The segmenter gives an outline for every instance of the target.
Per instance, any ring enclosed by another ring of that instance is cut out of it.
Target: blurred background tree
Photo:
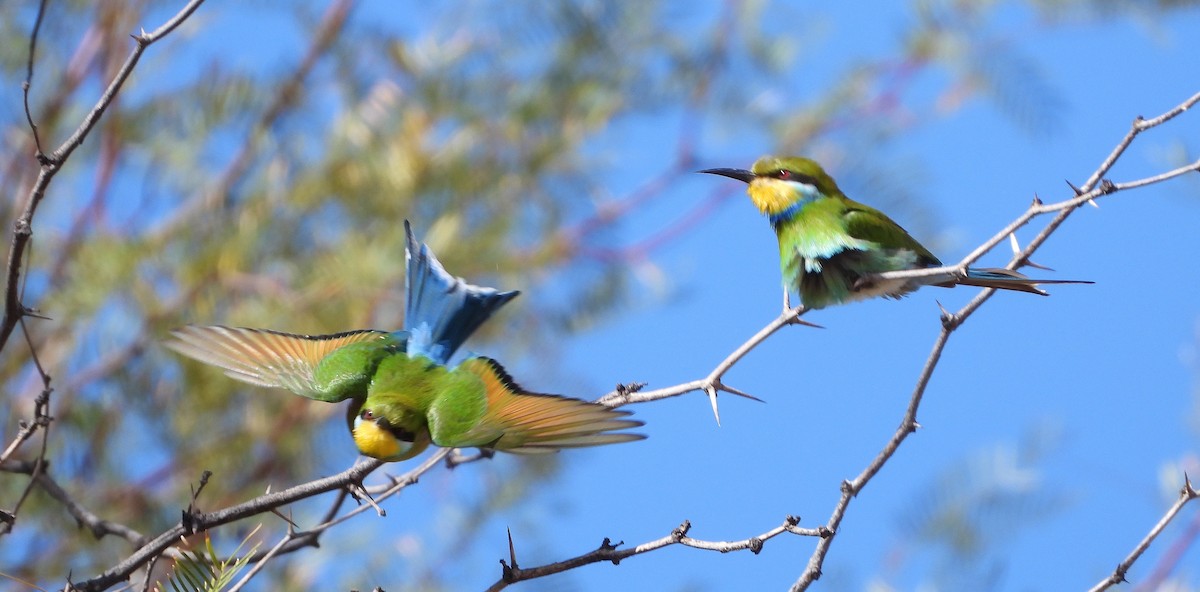
[[[764,149],[811,154],[837,170],[849,193],[901,217],[914,233],[947,243],[915,189],[926,174],[919,158],[891,158],[888,143],[984,99],[1029,135],[1054,134],[1064,92],[1011,39],[1013,7],[1052,34],[1058,27],[1126,19],[1165,19],[1194,3],[914,1],[895,45],[873,58],[837,59],[816,52],[830,37],[853,43],[853,27],[836,27],[816,7],[764,2],[518,2],[378,3],[334,1],[207,3],[179,30],[148,52],[129,83],[54,184],[36,220],[24,300],[53,320],[29,320],[31,344],[10,339],[0,364],[9,419],[0,429],[7,443],[41,387],[30,346],[54,380],[49,454],[53,473],[83,505],[148,534],[175,524],[202,470],[214,471],[203,502],[214,508],[345,468],[355,458],[337,407],[244,388],[209,368],[181,362],[156,346],[168,328],[189,322],[268,327],[307,334],[402,325],[403,219],[409,219],[452,272],[480,284],[521,289],[524,295],[481,333],[473,349],[533,360],[531,383],[554,381],[562,341],[647,302],[644,293],[679,296],[653,254],[708,220],[737,188],[681,198],[671,191],[680,176],[703,165],[742,166]],[[565,455],[472,465],[475,492],[446,497],[453,526],[440,527],[454,556],[371,545],[380,529],[339,548],[358,557],[349,565],[329,546],[280,561],[261,577],[267,589],[386,585],[397,572],[417,590],[461,584],[445,565],[476,543],[474,532],[492,514],[554,481]],[[172,3],[134,1],[49,3],[39,42],[30,106],[44,144],[53,145],[71,132],[128,53],[130,32],[155,26],[179,8]],[[990,549],[964,528],[1006,528],[1056,510],[1060,498],[1037,487],[1008,489],[998,501],[996,473],[1015,469],[992,458],[947,470],[960,488],[914,501],[914,535],[974,555]],[[56,502],[35,491],[0,553],[0,572],[46,586],[98,572],[129,553],[127,544],[83,536]],[[0,6],[0,65],[9,90],[0,110],[4,228],[11,228],[38,168],[19,94],[36,2]],[[27,480],[11,473],[0,479],[0,506],[18,498]],[[237,545],[236,532],[216,542]]]

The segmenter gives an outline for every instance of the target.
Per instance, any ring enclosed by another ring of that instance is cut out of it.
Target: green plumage
[[[444,447],[480,446],[517,453],[549,452],[568,447],[590,446],[639,440],[644,436],[619,431],[643,424],[626,418],[630,413],[569,397],[531,393],[520,388],[494,359],[471,356],[454,366],[447,365],[451,357],[472,332],[496,310],[518,294],[472,285],[447,273],[427,246],[417,243],[406,221],[407,299],[404,330],[393,332],[362,330],[322,336],[300,335],[261,329],[189,326],[175,330],[167,346],[186,356],[223,368],[229,376],[255,385],[284,388],[318,401],[335,402],[350,399],[346,421],[360,453],[389,461],[410,459],[431,444]]]
[[[778,239],[786,306],[789,292],[797,292],[806,307],[812,309],[878,296],[899,298],[924,285],[952,286],[962,284],[1046,294],[1035,286],[1039,283],[1091,283],[1066,280],[1032,280],[1007,269],[968,269],[963,277],[948,273],[918,278],[882,280],[873,277],[886,272],[943,266],[941,261],[884,213],[846,197],[833,179],[816,162],[806,158],[766,156],[756,161],[751,170],[733,169],[709,169],[702,172],[731,177],[748,183],[747,193],[757,208],[768,217]]]
[[[347,411],[347,424],[361,453],[386,460],[409,459],[431,444],[443,447],[477,446],[518,453],[550,452],[563,448],[617,443],[643,439],[642,435],[615,432],[640,425],[624,412],[574,398],[528,392],[518,386],[496,361],[483,357],[469,357],[451,368],[421,355],[410,355],[395,334],[365,331],[326,336],[297,335],[259,329],[188,326],[175,330],[168,346],[184,355],[224,368],[229,376],[255,385],[281,387],[310,398],[330,402],[352,399]]]

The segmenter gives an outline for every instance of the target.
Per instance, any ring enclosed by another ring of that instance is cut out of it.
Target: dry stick
[[[1100,180],[1109,172],[1120,156],[1141,132],[1160,125],[1183,113],[1200,102],[1200,93],[1196,93],[1182,103],[1159,116],[1148,120],[1139,117],[1135,119],[1130,130],[1087,181],[1073,198],[1050,204],[1043,204],[1037,201],[1025,212],[990,239],[966,256],[958,265],[918,270],[909,270],[879,274],[878,279],[910,278],[937,275],[950,271],[962,271],[969,265],[977,260],[1037,215],[1064,210],[1071,210],[1098,197],[1122,190],[1135,188],[1164,181],[1188,173],[1200,170],[1200,159],[1188,165],[1157,175],[1122,184],[1101,184]]]
[[[1013,269],[1028,259],[1070,215],[1079,206],[1097,197],[1170,179],[1188,172],[1200,171],[1200,161],[1162,174],[1122,184],[1100,181],[1138,134],[1145,130],[1168,121],[1200,101],[1200,92],[1153,120],[1135,119],[1131,130],[1073,198],[1049,206],[1037,200],[1016,220],[957,265],[946,269],[963,270],[969,262],[981,256],[1035,216],[1057,210],[1058,214],[1010,263],[1008,268]],[[941,319],[943,327],[922,370],[900,427],[862,473],[852,481],[843,482],[841,495],[826,526],[831,534],[819,542],[804,571],[791,588],[792,592],[804,591],[820,577],[824,560],[850,501],[894,454],[905,438],[917,428],[916,413],[930,379],[950,335],[994,293],[996,289],[985,289],[955,314],[944,313]],[[1152,535],[1174,516],[1177,510],[1168,514]],[[910,271],[880,275],[902,277]],[[1126,560],[1131,565],[1140,551]],[[1190,488],[1190,483],[1185,490],[1185,497]]]
[[[51,378],[46,372],[29,335],[24,318],[20,318],[19,322],[34,365],[42,381],[42,390],[35,399],[34,419],[32,423],[27,425],[36,431],[40,427],[41,435],[41,446],[32,467],[31,478],[15,505],[11,513],[12,520],[7,521],[0,533],[5,535],[15,521],[16,516],[34,487],[34,482],[44,471],[47,463],[46,456],[48,449],[50,428],[53,418],[49,413],[50,396],[53,391],[51,384]]]
[[[851,481],[843,481],[841,488],[842,494],[825,526],[830,534],[820,540],[810,558],[805,571],[797,582],[793,585],[792,590],[803,590],[820,577],[822,565],[850,502],[881,469],[888,460],[893,456],[907,436],[920,428],[915,417],[929,381],[944,349],[950,335],[957,325],[947,314],[944,318],[944,325],[922,370],[906,411],[899,427],[880,452],[862,472]]]
[[[1185,482],[1179,497],[1158,522],[1133,550],[1116,568],[1112,574],[1090,589],[1089,592],[1102,592],[1112,586],[1126,581],[1125,576],[1127,572],[1161,532],[1172,520],[1186,504],[1200,495],[1193,487],[1185,474]]]
[[[47,471],[43,471],[31,480],[52,498],[62,504],[79,526],[87,528],[95,538],[99,539],[109,535],[115,535],[136,544],[141,544],[145,537],[140,533],[130,527],[103,519],[75,500],[70,495]],[[35,462],[9,463],[0,468],[5,472],[33,474],[35,469]]]
[[[782,313],[736,349],[716,366],[705,378],[655,390],[645,391],[639,389],[619,388],[597,399],[596,403],[614,408],[630,404],[649,402],[681,395],[695,391],[703,391],[709,396],[719,425],[719,414],[717,414],[716,395],[719,390],[747,398],[758,399],[722,383],[722,378],[732,367],[757,346],[783,327],[792,324],[802,324],[808,326],[816,326],[799,319],[808,311],[802,304]]]
[[[4,348],[18,321],[29,312],[21,301],[19,294],[22,261],[32,235],[32,222],[37,208],[42,200],[51,181],[70,156],[81,144],[94,127],[132,72],[146,48],[171,32],[193,13],[204,0],[191,0],[182,10],[155,31],[132,36],[136,43],[116,75],[95,105],[72,135],[50,155],[39,154],[40,172],[28,195],[25,208],[14,224],[12,241],[7,265],[4,314],[0,324],[0,351]],[[32,122],[32,116],[27,113],[27,117]]]
[[[176,233],[181,227],[192,225],[200,213],[224,201],[236,183],[249,168],[263,137],[299,96],[303,84],[320,59],[338,37],[357,0],[333,0],[323,15],[319,26],[312,36],[313,40],[297,67],[279,87],[279,91],[246,136],[238,150],[212,187],[197,193],[176,209],[172,217],[149,232],[148,237],[155,242]]]
[[[174,17],[153,33],[134,36],[136,45],[97,105],[71,137],[52,156],[41,155],[40,140],[38,146],[42,169],[30,195],[28,208],[16,224],[17,230],[10,261],[19,261],[31,234],[30,224],[35,210],[52,178],[77,146],[81,144],[129,76],[145,48],[171,32],[195,11],[204,0],[192,0]],[[328,46],[343,23],[353,3],[348,0],[335,0],[326,15],[316,41],[306,55],[301,66],[276,97],[260,122],[263,128],[280,115],[285,106],[291,101],[316,59]],[[0,350],[11,332],[10,319],[20,319],[30,313],[21,303],[15,288],[20,279],[20,266],[10,264],[6,311],[0,330]],[[78,519],[88,524],[95,534],[97,528],[129,538],[134,531],[118,524],[102,520],[79,506],[61,488],[57,488],[59,498]],[[231,182],[244,169],[245,155],[240,153],[222,179]],[[28,431],[22,430],[10,448],[13,450],[32,435],[35,426]],[[37,33],[36,27],[31,38],[30,79],[32,75],[32,50]],[[36,138],[37,130],[28,109],[26,114]],[[136,343],[127,353],[136,353],[142,344]],[[4,458],[11,454],[11,450],[5,450]],[[87,513],[82,518],[77,512]],[[42,21],[39,13],[37,24]],[[244,153],[250,146],[244,146]]]
[[[209,513],[193,512],[187,515],[185,520],[152,539],[127,558],[98,576],[75,585],[79,589],[85,591],[103,590],[126,579],[137,569],[175,544],[181,536],[210,529],[275,509],[282,506],[326,492],[345,488],[351,484],[357,483],[382,465],[380,460],[362,460],[349,469],[336,475],[319,479],[277,492],[264,495],[247,502]]]
[[[50,377],[44,370],[23,323],[22,328],[36,368],[43,382],[43,389],[35,400],[34,416],[32,421],[21,419],[19,423],[19,431],[10,444],[0,455],[0,466],[40,429],[43,433],[42,444],[39,454],[30,474],[35,477],[40,474],[44,467],[48,442],[47,433],[52,418],[49,414]],[[46,0],[42,0],[39,4],[33,28],[30,35],[26,77],[22,84],[25,113],[33,135],[38,162],[45,163],[37,130],[29,110],[29,91],[31,87],[35,61],[37,41],[45,12]],[[0,535],[8,534],[13,528],[20,509],[34,486],[31,478],[11,512],[4,512],[0,526]],[[12,278],[13,293],[18,295],[17,278]],[[16,321],[22,321],[26,309],[21,307],[22,315],[15,316]]]
[[[47,425],[52,418],[48,414],[49,391],[44,389],[35,400],[34,421],[29,421],[22,418],[19,422],[19,432],[0,455],[0,465],[4,464],[15,451],[37,431],[40,426]]]
[[[276,509],[285,505],[330,491],[339,490],[339,495],[320,524],[304,531],[293,532],[289,539],[266,552],[252,554],[250,562],[260,562],[307,547],[315,546],[320,535],[330,528],[342,523],[363,512],[374,508],[374,504],[363,504],[340,516],[335,515],[347,496],[348,487],[359,484],[367,476],[386,463],[376,460],[363,458],[351,468],[339,474],[305,483],[276,493],[270,493],[234,506],[208,513],[192,512],[187,519],[187,529],[183,522],[145,542],[139,549],[120,563],[97,577],[75,585],[78,590],[103,590],[127,578],[134,571],[166,552],[184,535],[200,532]],[[403,489],[418,482],[420,476],[439,465],[449,453],[450,449],[441,449],[414,468],[399,477],[391,477],[391,483],[375,499],[379,502],[397,494]]]
[[[498,590],[518,581],[533,579],[569,570],[584,565],[605,561],[617,563],[622,559],[676,544],[702,549],[726,552],[748,549],[757,554],[761,550],[763,542],[785,532],[805,536],[827,537],[831,532],[824,527],[808,529],[798,527],[799,518],[788,516],[783,524],[760,535],[737,541],[705,541],[685,536],[691,524],[686,521],[668,536],[630,548],[618,549],[607,537],[598,549],[573,558],[534,568],[518,568],[514,553],[510,558],[512,565],[504,564],[503,577],[488,590]],[[807,324],[799,319],[808,310],[802,304],[782,313],[739,346],[713,369],[705,378],[665,388],[647,391],[622,386],[594,401],[611,408],[673,397],[696,391],[703,391],[708,395],[717,415],[716,392],[723,391],[745,397],[754,398],[722,383],[723,376],[747,354],[781,328],[790,324]],[[456,465],[481,460],[485,455],[471,456],[451,455],[449,459]]]
[[[37,126],[33,120],[29,106],[29,92],[31,87],[34,70],[37,42],[46,7],[47,0],[40,0],[33,28],[30,35],[26,77],[22,84],[24,109],[28,124],[32,133],[37,154],[40,161],[43,153]]]
[[[820,576],[821,566],[851,499],[878,473],[907,437],[918,428],[916,414],[928,383],[951,333],[993,294],[993,289],[983,291],[956,314],[943,314],[943,328],[922,371],[900,427],[877,456],[854,480],[842,483],[842,495],[826,525],[813,529],[803,529],[796,526],[798,520],[790,515],[783,525],[756,537],[730,542],[703,541],[685,536],[691,525],[687,521],[668,536],[620,551],[607,538],[597,550],[566,560],[534,568],[522,569],[517,564],[510,540],[511,565],[504,563],[504,576],[489,589],[499,590],[514,582],[562,572],[584,565],[604,561],[618,562],[624,558],[676,544],[723,552],[746,549],[758,553],[764,541],[786,532],[799,535],[821,537],[805,572],[792,588],[803,590]],[[746,354],[785,325],[796,323],[806,310],[801,306],[782,314],[740,346],[703,379],[652,391],[643,391],[621,388],[598,399],[598,403],[614,407],[672,397],[698,390],[709,392],[711,397],[716,390],[743,394],[722,384],[720,379]],[[1060,213],[1009,265],[1014,267],[1029,257],[1069,215],[1078,206],[1102,195],[1166,180],[1185,173],[1200,170],[1199,162],[1160,175],[1123,184],[1106,184],[1100,189],[1089,188],[1072,199],[1048,205],[1037,202],[1020,218],[967,258],[973,261],[1036,215],[1056,211]],[[277,545],[270,553],[277,554],[312,544],[306,536],[314,532],[321,532],[369,508],[362,505],[343,516],[326,522],[306,533],[298,533]],[[451,450],[442,450],[387,489],[380,500],[416,481],[416,477],[450,455]],[[486,459],[488,455],[456,456],[447,461],[456,465]],[[1174,110],[1177,115],[1199,99],[1198,95]],[[1141,131],[1150,128],[1140,119],[1135,124]],[[1110,157],[1103,168],[1107,170],[1116,159]],[[1171,117],[1160,116],[1154,125],[1167,121]],[[958,266],[947,268],[966,267],[966,259]],[[919,272],[897,272],[919,276]],[[1166,517],[1166,522],[1175,515],[1176,510]]]
[[[686,520],[666,536],[633,547],[618,549],[623,542],[612,543],[609,538],[605,538],[597,549],[569,559],[532,568],[520,568],[517,563],[515,550],[510,533],[509,540],[510,555],[508,563],[501,559],[502,577],[488,588],[488,592],[494,592],[504,589],[510,584],[563,572],[585,565],[601,562],[611,562],[615,565],[625,558],[646,553],[677,544],[694,548],[725,553],[733,551],[748,550],[756,554],[761,551],[764,542],[786,532],[802,536],[826,537],[829,533],[823,528],[807,529],[798,527],[799,518],[788,516],[782,524],[759,535],[738,541],[705,541],[686,536],[692,525]]]
[[[1193,515],[1192,519],[1184,530],[1162,554],[1148,576],[1134,588],[1134,592],[1144,592],[1160,590],[1163,583],[1170,574],[1178,567],[1181,560],[1200,534],[1200,513]]]
[[[259,572],[266,566],[268,562],[278,554],[282,554],[281,552],[284,546],[296,538],[294,527],[289,523],[287,534],[283,538],[258,560],[258,562],[235,584],[230,588],[228,592],[238,592]]]
[[[38,478],[43,475],[47,461],[49,427],[54,418],[49,415],[50,396],[53,390],[50,386],[50,378],[43,368],[31,342],[29,346],[35,366],[43,381],[43,388],[35,399],[33,420],[20,419],[19,423],[20,429],[15,438],[0,456],[0,467],[22,445],[32,437],[35,432],[41,431],[41,445],[34,461],[22,464],[28,467],[28,473],[32,477],[27,484],[10,512],[4,512],[0,521],[0,537],[12,531],[21,508],[32,491]],[[28,335],[23,318],[20,322],[28,343]]]

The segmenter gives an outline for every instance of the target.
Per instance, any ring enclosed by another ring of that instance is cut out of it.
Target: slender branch
[[[900,426],[878,454],[854,480],[842,482],[842,493],[826,525],[831,534],[819,542],[804,571],[791,588],[792,592],[804,591],[821,576],[823,563],[849,503],[894,454],[902,442],[919,427],[916,414],[927,386],[950,336],[956,329],[994,294],[995,289],[985,289],[953,315],[944,311],[941,318],[942,329],[920,374]],[[1094,198],[1128,188],[1138,187],[1165,180],[1200,169],[1200,161],[1163,174],[1119,185],[1101,180],[1138,133],[1167,121],[1186,110],[1200,100],[1200,92],[1166,113],[1151,120],[1136,119],[1131,130],[1073,198],[1049,206],[1035,201],[1025,213],[957,265],[942,270],[961,269],[978,255],[985,253],[1038,213],[1059,212],[1026,247],[1011,260],[1010,269],[1026,261],[1066,219],[1075,209]],[[1113,577],[1122,576],[1144,548],[1140,548],[1123,563]],[[1178,512],[1177,508],[1170,512],[1143,543],[1147,546],[1160,529]],[[913,277],[921,274],[905,275],[912,272],[879,274],[888,277]],[[1182,497],[1196,497],[1189,482]],[[1176,504],[1181,507],[1186,500]]]
[[[646,553],[677,544],[694,548],[724,553],[746,550],[758,555],[766,541],[785,533],[803,536],[826,537],[831,534],[824,528],[807,529],[798,527],[799,518],[788,515],[782,524],[761,534],[737,541],[705,541],[687,536],[692,524],[686,520],[666,536],[631,547],[619,549],[623,542],[612,543],[611,539],[605,537],[600,546],[592,551],[564,560],[532,568],[519,568],[510,532],[509,539],[510,556],[508,562],[501,560],[502,577],[488,588],[488,592],[498,592],[513,583],[552,575],[593,563],[610,562],[615,565],[625,558]]]
[[[7,461],[11,455],[41,427],[48,425],[53,418],[48,415],[49,389],[42,391],[35,400],[34,420],[30,421],[22,419],[18,422],[19,428],[18,433],[10,443],[0,455],[0,465]]]
[[[87,114],[78,128],[50,155],[39,157],[40,171],[26,199],[25,209],[14,223],[13,236],[7,263],[4,315],[0,323],[0,351],[4,348],[19,319],[27,314],[28,310],[21,301],[19,291],[22,275],[22,262],[32,236],[32,221],[38,207],[51,181],[77,147],[81,145],[127,80],[146,48],[173,31],[197,9],[204,0],[191,0],[177,14],[152,33],[142,33],[133,37],[135,44],[125,61],[98,101]],[[34,32],[35,36],[41,20],[39,16]],[[31,51],[35,45],[31,42]]]
[[[22,85],[23,94],[24,112],[34,140],[38,161],[42,162],[45,157],[42,148],[37,126],[32,115],[29,104],[29,93],[31,88],[34,71],[34,64],[36,60],[36,52],[37,42],[46,7],[47,0],[40,0],[33,28],[30,35],[26,77]]]
[[[56,165],[61,165],[81,144],[98,122],[100,118],[119,92],[139,61],[146,48],[158,41],[174,30],[192,14],[204,0],[191,0],[175,16],[151,33],[142,32],[132,37],[136,44],[93,109],[87,113],[82,123],[68,139],[47,158]]]
[[[142,534],[125,525],[103,519],[75,500],[71,496],[47,471],[44,470],[33,477],[32,481],[52,498],[62,504],[79,526],[87,528],[97,540],[108,535],[114,535],[136,544],[142,544],[145,538]],[[35,471],[35,462],[11,462],[0,464],[0,471],[33,475]]]
[[[900,425],[878,454],[859,475],[851,481],[844,481],[841,486],[841,495],[825,525],[830,534],[820,540],[811,556],[804,572],[792,588],[793,591],[805,589],[821,576],[823,563],[850,502],[883,467],[894,455],[906,438],[920,427],[916,419],[917,412],[930,379],[940,359],[950,335],[959,324],[948,322],[944,316],[943,328],[935,342],[931,352],[922,369]]]
[[[305,483],[279,492],[267,494],[243,503],[210,513],[194,512],[186,514],[186,519],[155,537],[117,565],[97,576],[74,586],[80,590],[87,591],[103,590],[127,578],[137,569],[176,543],[181,536],[206,530],[275,509],[282,506],[326,492],[344,488],[359,482],[382,465],[380,460],[362,460],[349,469],[339,474]]]
[[[1127,581],[1125,575],[1131,567],[1163,530],[1174,518],[1187,503],[1200,496],[1185,474],[1185,482],[1179,497],[1150,531],[1135,547],[1127,557],[1117,565],[1113,573],[1091,588],[1088,592],[1101,592],[1113,586]]]
[[[792,324],[800,324],[817,327],[800,319],[809,310],[801,305],[784,311],[726,357],[704,378],[664,388],[647,391],[620,387],[596,400],[597,403],[613,408],[631,404],[649,402],[681,395],[695,391],[703,391],[709,396],[717,422],[720,423],[716,399],[718,392],[725,392],[747,398],[758,399],[722,383],[722,378],[731,368],[757,346],[783,327]]]
[[[31,342],[23,319],[20,319],[22,332],[26,339],[34,365],[42,381],[43,386],[41,391],[35,398],[33,420],[20,420],[18,434],[0,456],[0,466],[40,429],[42,434],[40,447],[36,459],[29,464],[29,473],[32,477],[22,492],[11,512],[6,512],[0,524],[0,537],[11,532],[21,508],[32,491],[36,480],[43,475],[47,462],[46,457],[49,442],[48,435],[53,418],[49,413],[50,396],[53,391],[51,387],[51,378],[45,371],[36,350]]]
[[[1147,578],[1141,582],[1135,587],[1134,592],[1147,592],[1159,590],[1165,580],[1179,565],[1181,560],[1200,535],[1200,513],[1196,513],[1183,532],[1165,551]]]
[[[371,459],[362,459],[348,470],[333,476],[315,480],[275,493],[270,493],[237,505],[209,513],[200,513],[191,506],[179,524],[147,541],[144,536],[139,539],[140,548],[116,566],[89,580],[75,585],[78,590],[103,590],[129,577],[131,573],[164,553],[168,553],[181,536],[210,529],[266,512],[276,511],[280,507],[330,491],[341,491],[320,524],[303,531],[290,531],[286,539],[267,551],[252,554],[250,562],[260,562],[304,548],[316,546],[320,535],[329,529],[363,512],[377,508],[377,504],[397,494],[405,488],[418,482],[420,477],[441,463],[450,454],[450,449],[440,449],[412,469],[398,477],[390,477],[390,483],[376,494],[370,489],[365,490],[370,495],[374,495],[374,502],[363,504],[341,515],[337,515],[350,487],[359,485],[364,478],[386,463]]]
[[[229,592],[238,592],[256,575],[265,567],[272,558],[283,553],[281,552],[287,544],[296,539],[296,534],[293,526],[289,521],[287,534],[279,540],[280,541],[264,554],[246,574],[234,585],[229,590]]]
[[[1089,178],[1083,187],[1085,191],[1095,186],[1108,172],[1138,135],[1144,131],[1160,125],[1178,116],[1200,102],[1200,91],[1183,102],[1159,116],[1146,121],[1140,115],[1134,120],[1130,130],[1126,135],[1117,145],[1101,165]]]

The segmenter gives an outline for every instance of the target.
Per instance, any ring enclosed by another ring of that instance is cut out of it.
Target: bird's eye
[[[365,421],[374,421],[375,417],[373,412],[368,409],[363,409],[360,415],[360,418]]]
[[[776,175],[778,179],[785,180],[793,179],[793,175],[791,171],[784,169],[780,169]]]

